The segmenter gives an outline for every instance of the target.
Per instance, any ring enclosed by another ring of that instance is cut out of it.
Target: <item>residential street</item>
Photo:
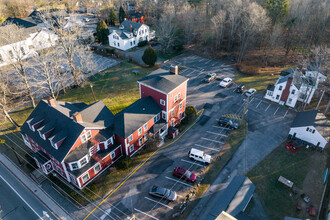
[[[5,220],[10,219],[16,220],[19,219],[41,219],[41,218],[45,220],[50,219],[57,219],[54,215],[26,188],[4,167],[2,163],[0,163],[0,210],[3,212],[0,212],[0,218]]]

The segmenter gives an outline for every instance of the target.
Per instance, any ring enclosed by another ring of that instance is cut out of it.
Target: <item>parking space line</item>
[[[195,144],[195,146],[204,148],[216,151],[219,151],[219,149],[215,149],[213,148],[207,147],[197,144]]]
[[[222,144],[223,142],[218,141],[206,138],[202,137],[201,139],[213,142],[220,143]]]
[[[264,110],[267,111],[268,109],[271,105],[270,103],[269,106]]]
[[[147,216],[153,219],[158,220],[159,220],[159,219],[146,213],[135,208],[134,209],[134,210]]]
[[[231,129],[219,126],[211,126],[215,128],[220,128],[228,130],[229,130]]]
[[[182,159],[180,160],[184,162],[185,162],[196,165],[201,167],[205,167],[202,165],[198,164],[194,162],[189,161]]]
[[[283,117],[284,119],[286,115],[287,115],[288,111],[289,110],[287,110]]]
[[[275,115],[279,108],[279,106],[274,113],[273,115]]]
[[[205,131],[208,133],[218,135],[225,136],[229,136],[224,134],[212,132],[210,131]]]
[[[213,60],[209,60],[204,63],[207,64]]]
[[[165,204],[160,202],[147,197],[143,197],[146,199],[154,202],[164,206],[170,209],[174,209],[173,208]]]
[[[251,103],[254,99],[254,98],[253,96],[249,103]]]
[[[261,99],[260,101],[256,107],[257,109],[258,107],[261,103],[262,102],[263,102]]]
[[[192,187],[192,185],[185,183],[180,181],[166,176],[165,178],[176,182],[179,183],[180,183],[187,186]]]

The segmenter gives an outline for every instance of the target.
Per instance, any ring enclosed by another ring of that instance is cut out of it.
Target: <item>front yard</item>
[[[310,197],[311,201],[318,212],[324,185],[322,183],[322,176],[326,167],[327,159],[327,153],[307,150],[304,148],[294,154],[285,149],[283,143],[271,153],[247,174],[247,175],[256,186],[256,192],[259,196],[263,206],[270,220],[271,219],[282,219],[286,216],[295,217],[304,219],[311,217],[306,213],[306,209],[307,204],[301,199],[300,194],[305,193]],[[294,189],[298,191],[297,195],[293,195],[290,189],[278,181],[279,176],[282,176],[290,180],[294,183]],[[296,211],[296,206],[299,205],[303,207],[302,211]]]

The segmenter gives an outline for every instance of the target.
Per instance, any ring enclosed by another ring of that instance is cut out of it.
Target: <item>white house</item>
[[[28,20],[21,19],[17,18],[13,18],[11,23],[3,24],[0,28],[0,67],[5,66],[17,61],[18,58],[25,59],[36,55],[38,51],[50,47],[54,46],[58,38],[56,34],[52,32],[47,29],[40,28],[36,23],[33,23]],[[11,33],[12,37],[9,38],[8,32],[12,31],[13,29],[18,33]],[[20,28],[19,30],[13,25],[19,26]]]
[[[280,72],[279,78],[275,84],[268,84],[267,91],[264,98],[280,104],[281,105],[286,105],[294,108],[297,102],[300,101],[309,104],[311,100],[318,85],[318,80],[316,77],[312,77],[304,75],[301,71],[296,68]]]
[[[297,138],[309,143],[315,146],[323,148],[329,143],[330,137],[330,121],[326,118],[324,114],[317,110],[312,110],[314,111],[298,112],[292,124],[290,129],[289,134],[292,138]]]
[[[110,29],[110,33],[108,37],[109,39],[109,45],[112,47],[122,50],[127,50],[137,46],[140,41],[144,41],[145,40],[149,41],[150,39],[154,38],[154,31],[150,31],[149,26],[143,24],[125,20],[126,21],[123,21],[119,28],[112,28]]]

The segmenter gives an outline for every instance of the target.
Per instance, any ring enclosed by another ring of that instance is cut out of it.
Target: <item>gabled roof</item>
[[[163,69],[159,69],[142,79],[137,82],[142,83],[151,87],[157,89],[166,93],[170,92],[185,82],[189,79],[185,77],[180,75],[171,74],[170,72]]]
[[[140,12],[133,12],[129,13],[129,16],[132,18],[139,18],[143,16],[145,16]]]
[[[114,122],[114,130],[116,134],[123,138],[126,138],[147,122],[152,119],[155,115],[161,112],[161,108],[154,100],[151,96],[149,96],[138,100],[117,114],[115,115]]]
[[[275,88],[274,84],[268,84],[267,89],[267,90],[272,91],[274,91]]]
[[[128,32],[132,32],[130,30],[130,26],[132,26],[134,32],[135,29],[137,31],[143,24],[130,21],[126,20],[122,22],[121,25],[125,27],[124,28],[123,30]]]
[[[14,24],[23,28],[28,28],[32,27],[37,26],[37,22],[36,24],[33,19],[29,18],[22,18],[24,19],[13,17],[8,17],[1,25],[1,26],[5,26],[9,24]]]
[[[27,135],[40,146],[42,147],[59,162],[63,160],[79,137],[82,132],[86,127],[91,128],[91,127],[104,128],[112,125],[114,117],[110,110],[100,101],[84,107],[85,108],[79,108],[85,106],[80,103],[74,103],[55,101],[55,106],[48,105],[47,101],[41,100],[21,128],[21,132]],[[54,129],[48,139],[44,140],[39,136],[38,129],[41,129],[45,131],[49,130],[50,128]],[[43,119],[42,123],[36,131],[32,131],[27,123],[30,122],[32,124],[41,120]],[[83,122],[78,123],[72,119],[72,115],[76,112],[80,112],[82,116]],[[63,142],[57,150],[51,145],[50,140],[54,143],[65,138]]]
[[[27,17],[33,19],[34,22],[38,24],[45,22],[42,20],[47,19],[51,19],[55,21],[64,17],[68,16],[68,14],[65,10],[61,9],[54,9],[47,11],[43,11],[35,10]]]
[[[30,36],[30,34],[39,32],[41,29],[36,25],[32,26],[26,25],[26,27],[22,26],[21,24],[17,23],[19,25],[14,24],[9,22],[10,23],[5,24],[4,22],[0,27],[0,46],[8,45],[11,44],[23,41],[29,38]],[[12,37],[9,37],[8,34],[4,34],[7,33],[10,32],[12,35]],[[18,33],[13,33],[13,29],[14,28],[15,31],[16,29]],[[15,26],[15,25],[19,27],[21,27],[20,28],[12,27]]]

